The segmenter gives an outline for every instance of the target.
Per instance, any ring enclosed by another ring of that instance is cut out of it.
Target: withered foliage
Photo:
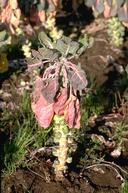
[[[63,37],[61,40],[57,40],[57,42],[52,42],[50,38],[43,32],[40,33],[39,38],[44,48],[39,48],[38,51],[33,51],[32,53],[34,57],[32,62],[36,61],[37,63],[28,66],[30,69],[37,66],[42,66],[42,71],[40,75],[37,79],[35,83],[34,90],[32,94],[32,109],[36,116],[37,120],[42,127],[46,128],[50,126],[54,114],[63,115],[67,124],[69,128],[80,128],[80,104],[79,97],[82,91],[87,91],[87,81],[85,72],[81,68],[77,66],[69,60],[74,56],[78,56],[81,52],[80,50],[85,46],[81,43],[72,41],[70,38]]]

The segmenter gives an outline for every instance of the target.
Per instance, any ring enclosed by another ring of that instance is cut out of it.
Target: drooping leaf
[[[0,0],[0,7],[3,8],[7,5],[7,1],[9,0]]]
[[[42,31],[43,32],[40,32],[38,37],[40,42],[43,43],[41,44],[48,48],[52,48],[51,49],[53,48],[53,43],[50,38],[46,35],[46,33]]]
[[[64,116],[65,120],[68,125],[69,128],[73,128],[74,127],[75,119],[75,103],[76,97],[72,95],[71,95],[69,99],[68,98],[69,102],[64,112]]]
[[[45,128],[49,127],[50,124],[52,120],[54,113],[53,107],[53,103],[48,103],[48,102],[42,94],[42,88],[44,87],[44,83],[42,79],[42,78],[38,77],[35,83],[34,90],[32,94],[32,103],[31,101],[32,111],[33,111],[40,126]]]
[[[41,92],[42,92],[42,94],[44,97],[48,102],[49,103],[53,103],[57,92],[59,88],[59,84],[57,79],[56,78],[54,79],[49,80],[46,82],[46,86],[44,86],[44,87]]]
[[[104,10],[104,4],[103,0],[96,0],[95,7],[95,8],[98,13],[102,13]]]
[[[62,88],[59,94],[56,98],[54,106],[54,110],[56,114],[61,115],[65,114],[64,113],[65,106],[66,102],[68,99],[68,92],[67,88],[63,88],[63,90]]]
[[[124,4],[124,6],[120,8],[119,7],[118,14],[119,20],[122,21],[128,22],[128,3]]]
[[[124,4],[125,0],[117,0],[117,4],[118,8],[119,8]]]
[[[40,97],[35,104],[32,100],[32,110],[35,114],[35,116],[40,126],[44,128],[48,128],[50,126],[54,113],[53,108],[53,104],[49,104],[41,94]]]
[[[72,70],[72,68],[69,68],[68,71],[68,78],[70,82],[70,83],[72,86],[74,90],[78,90],[78,91],[86,89],[87,85],[87,81],[85,72],[81,69],[78,69],[80,68],[74,65]]]
[[[91,7],[93,6],[96,0],[85,0],[85,2],[86,6]]]
[[[113,0],[107,0],[107,4],[110,6],[112,6],[112,4]]]
[[[80,105],[79,101],[76,96],[72,95],[71,95],[67,102],[67,105],[64,112],[64,117],[67,124],[69,128],[80,128]]]
[[[49,4],[48,9],[49,12],[51,12],[55,11],[55,6],[53,2],[54,1],[48,0]]]

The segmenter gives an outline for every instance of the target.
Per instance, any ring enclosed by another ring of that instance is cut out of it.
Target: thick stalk
[[[59,116],[55,115],[54,120],[54,129],[53,127],[54,135],[54,142],[58,144],[58,148],[54,150],[53,154],[57,157],[57,161],[56,159],[53,166],[54,167],[55,173],[57,179],[62,179],[63,177],[63,173],[65,173],[67,168],[66,164],[68,156],[68,128],[65,123],[64,120],[63,116]]]

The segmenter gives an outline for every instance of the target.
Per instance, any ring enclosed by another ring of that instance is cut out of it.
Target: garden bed
[[[64,176],[63,181],[56,181],[52,165],[55,158],[52,156],[51,149],[48,142],[45,141],[43,150],[39,145],[35,145],[36,149],[31,143],[27,147],[27,151],[20,164],[17,161],[15,170],[11,169],[9,175],[5,175],[7,167],[3,163],[3,171],[4,171],[2,179],[2,193],[25,193],[29,192],[38,193],[64,193],[69,192],[84,193],[120,193],[125,178],[128,177],[128,103],[125,99],[128,95],[127,88],[127,82],[123,82],[124,72],[123,72],[128,62],[127,58],[128,42],[127,42],[121,47],[117,49],[109,44],[103,29],[97,33],[93,33],[94,41],[93,46],[87,49],[79,60],[87,75],[94,85],[92,88],[93,96],[92,101],[83,99],[83,114],[88,110],[88,115],[83,115],[82,121],[83,127],[78,142],[77,150],[73,156],[73,162],[69,166],[69,170]],[[1,115],[4,115],[1,121],[1,137],[2,142],[1,149],[3,149],[4,144],[11,140],[14,135],[13,130],[15,119],[18,113],[20,114],[23,103],[22,99],[24,94],[24,92],[31,93],[33,85],[29,72],[23,68],[19,72],[11,66],[10,74],[5,73],[2,79],[0,98],[1,102],[0,107],[1,111]],[[118,148],[118,143],[123,144],[123,147]],[[23,117],[21,116],[20,124],[22,125],[22,121]],[[3,151],[3,157],[7,155]],[[9,119],[12,116],[14,120]],[[2,163],[4,158],[1,159]],[[23,110],[22,113],[26,113]],[[26,115],[26,121],[28,117]]]

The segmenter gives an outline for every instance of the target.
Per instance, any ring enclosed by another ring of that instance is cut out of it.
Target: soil
[[[25,192],[44,193],[74,193],[72,192],[79,193],[85,193],[83,192],[90,193],[94,192],[97,193],[107,193],[109,190],[109,193],[118,193],[120,189],[121,183],[122,185],[122,179],[116,174],[118,174],[115,170],[110,168],[111,167],[104,166],[96,167],[87,171],[85,170],[82,171],[82,174],[77,174],[79,173],[72,172],[66,176],[63,182],[57,182],[53,179],[53,175],[50,175],[51,171],[51,166],[48,166],[48,164],[49,163],[40,161],[39,163],[34,166],[31,169],[25,170],[18,169],[11,177],[6,179],[3,184],[4,189],[3,192],[6,193],[21,193]]]
[[[43,154],[36,155],[33,162],[33,164],[35,160],[35,164],[27,168],[18,168],[16,172],[9,176],[2,179],[2,192],[5,193],[72,193],[119,193],[120,191],[124,176],[122,170],[116,165],[112,165],[113,161],[128,172],[128,149],[120,156],[117,159],[110,156],[110,150],[112,151],[115,147],[112,150],[112,146],[110,149],[102,142],[101,147],[101,154],[105,152],[106,154],[106,163],[96,164],[93,165],[93,161],[90,159],[90,166],[87,164],[86,166],[86,159],[84,165],[74,159],[73,165],[69,167],[69,172],[65,176],[63,181],[56,181],[52,168],[52,161],[48,159],[44,159]],[[121,70],[125,67],[128,62],[126,55],[126,50],[128,50],[128,42],[122,47],[117,49],[111,46],[108,42],[106,34],[104,30],[102,30],[93,34],[94,38],[94,42],[93,46],[87,49],[80,59],[83,68],[89,77],[96,80],[96,85],[110,89],[108,95],[113,88],[115,80],[121,77]],[[23,86],[19,86],[20,81],[23,80],[26,82],[25,89],[31,91],[31,86],[30,79],[26,71],[18,76],[18,80],[14,75],[9,74],[8,78],[4,81],[5,77],[1,78],[2,82],[1,89],[7,94],[1,95],[1,104],[0,108],[3,109],[7,104],[10,109],[11,107],[11,102],[19,103],[21,99],[20,98],[22,95],[24,88]],[[105,136],[106,142],[107,140],[113,133],[107,133],[109,128],[105,126],[106,117],[109,117],[107,123],[111,121],[112,109],[111,112],[103,116],[97,117],[94,120],[94,125],[91,124],[91,133],[100,138]],[[125,114],[124,111],[119,111],[122,107],[121,105],[114,111],[118,114],[117,119],[124,119],[128,122],[128,104],[125,103],[123,107],[125,110]],[[105,133],[105,135],[100,130],[101,127],[105,127]],[[83,145],[83,151],[86,155],[85,147],[87,145]],[[3,144],[4,144],[3,132],[1,132],[1,137],[3,140]],[[126,139],[126,147],[128,147],[128,143]],[[27,81],[29,85],[27,87]],[[114,92],[117,93],[117,90]],[[1,127],[1,131],[3,130]]]

